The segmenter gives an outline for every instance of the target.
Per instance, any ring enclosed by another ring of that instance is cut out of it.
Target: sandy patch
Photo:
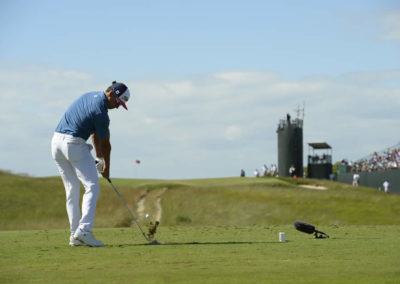
[[[327,190],[327,188],[323,186],[313,185],[300,185],[300,187],[311,189],[320,190]]]
[[[142,195],[144,196],[141,196],[137,203],[137,213],[138,219],[140,219],[144,217],[144,213],[145,209],[144,203],[145,201],[146,195]]]
[[[166,188],[161,189],[161,190],[156,198],[156,205],[155,203],[156,211],[154,215],[155,219],[156,220],[161,220],[162,218],[162,213],[161,198],[162,196],[168,188],[164,187]],[[141,196],[137,203],[137,213],[138,219],[144,218],[145,213],[146,209],[145,207],[145,203],[147,196],[147,194]]]
[[[155,220],[161,221],[162,217],[162,212],[161,201],[161,197],[165,192],[167,189],[168,188],[163,188],[161,193],[157,196],[156,205],[156,209]]]

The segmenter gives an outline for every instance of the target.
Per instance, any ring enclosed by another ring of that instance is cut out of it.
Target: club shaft
[[[123,197],[117,189],[113,184],[109,178],[108,180],[109,182],[112,186],[117,195],[118,195],[127,209],[131,216],[134,221],[142,233],[145,238],[145,239],[149,241],[149,240],[146,236],[140,225],[136,219],[135,215],[134,214],[131,209],[130,209],[128,205]]]

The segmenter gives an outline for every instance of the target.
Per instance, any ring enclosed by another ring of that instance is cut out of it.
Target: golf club
[[[111,179],[107,178],[108,182],[110,183],[114,190],[120,198],[124,204],[125,206],[128,210],[132,218],[140,230],[144,237],[147,241],[153,241],[147,237],[136,219],[135,215],[133,213],[129,207],[128,206],[125,200],[117,189],[113,184],[111,180]]]
[[[326,233],[319,231],[317,231],[313,225],[300,221],[296,221],[294,224],[295,229],[302,232],[309,234],[316,234],[313,236],[317,239],[325,238],[329,238],[329,234],[328,236]]]

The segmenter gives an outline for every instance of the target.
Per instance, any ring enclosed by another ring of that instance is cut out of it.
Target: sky
[[[332,146],[333,163],[343,159],[356,160],[399,143],[400,93],[400,2],[392,0],[300,1],[207,1],[119,1],[42,1],[0,0],[0,169],[38,177],[59,175],[49,149],[54,130],[67,107],[79,96],[90,91],[103,91],[115,80],[126,83],[131,91],[128,109],[109,110],[112,151],[111,158],[111,177],[126,178],[187,179],[239,176],[241,168],[251,177],[254,170],[277,163],[277,127],[280,119],[284,119],[287,113],[296,118],[296,109],[304,108],[304,158],[310,153],[307,144],[311,142],[326,142]]]

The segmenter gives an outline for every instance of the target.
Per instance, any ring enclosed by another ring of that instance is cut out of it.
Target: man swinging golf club
[[[69,220],[71,233],[69,243],[72,246],[86,245],[96,247],[104,246],[103,242],[94,238],[92,231],[94,224],[95,211],[100,188],[98,178],[98,171],[104,178],[109,179],[110,169],[110,154],[111,150],[108,109],[118,108],[121,104],[127,110],[126,103],[130,97],[130,92],[125,84],[114,81],[104,92],[98,91],[86,93],[73,102],[67,110],[56,128],[51,144],[53,158],[60,173],[66,192],[66,207]],[[91,135],[95,150],[97,166],[90,152],[94,148],[86,142]],[[82,213],[79,206],[80,196],[80,181],[83,185],[85,191],[82,201]]]

